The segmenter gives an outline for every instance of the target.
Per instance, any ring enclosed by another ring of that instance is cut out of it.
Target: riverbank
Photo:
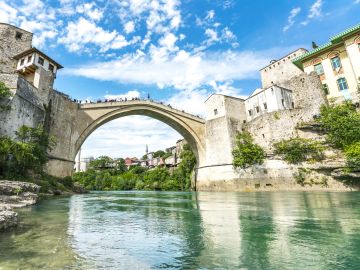
[[[51,196],[58,195],[68,195],[75,194],[88,193],[82,186],[77,184],[73,184],[71,189],[61,190],[47,190],[46,194],[42,192],[43,187],[34,183],[17,181],[0,180],[0,231],[9,229],[18,225],[19,221],[17,213],[16,214],[15,209],[31,205],[36,204],[41,197]]]
[[[17,226],[19,221],[18,216],[14,209],[31,205],[35,204],[38,200],[41,186],[32,183],[13,181],[1,180],[0,183],[0,231],[5,230],[9,228]]]

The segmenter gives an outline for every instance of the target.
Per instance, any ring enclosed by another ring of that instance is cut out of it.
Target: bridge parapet
[[[170,105],[165,105],[164,103],[151,101],[152,100],[129,100],[127,101],[110,101],[104,102],[88,103],[84,103],[80,104],[80,109],[84,110],[89,109],[106,109],[115,108],[138,105],[152,106],[153,107],[165,111],[177,114],[190,119],[197,121],[201,123],[205,123],[205,119],[202,118],[186,112],[183,110],[181,110],[174,108]]]

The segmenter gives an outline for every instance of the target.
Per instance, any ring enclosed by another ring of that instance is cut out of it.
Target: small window
[[[333,58],[332,57],[331,62],[333,70],[335,70],[341,68],[341,62],[339,57],[337,56]]]
[[[340,91],[344,90],[348,90],[348,87],[347,82],[345,78],[339,78],[337,81],[338,87]]]
[[[263,103],[264,109],[267,110],[267,103]]]
[[[260,111],[259,106],[256,106],[256,112],[259,113]]]
[[[23,59],[25,58],[21,59],[20,64],[20,66],[23,66],[24,65],[25,59]]]
[[[16,31],[15,38],[17,39],[21,39],[23,34],[20,32]]]
[[[294,102],[292,102],[292,107],[294,110],[295,107]]]
[[[328,85],[327,84],[323,84],[322,87],[325,94],[328,95],[329,94]]]
[[[324,73],[323,67],[321,63],[320,63],[316,65],[315,64],[314,69],[318,75],[323,75]]]
[[[50,64],[49,65],[49,70],[52,72],[54,72],[54,65]],[[214,111],[215,111],[215,110],[214,109]],[[217,115],[217,112],[216,113]]]
[[[44,59],[41,57],[38,58],[38,62],[40,65],[44,65]]]
[[[252,116],[252,110],[248,110],[249,116]]]
[[[28,63],[31,62],[32,59],[32,55],[30,55],[29,57],[28,55],[27,61]]]
[[[284,108],[285,106],[284,99],[281,99],[282,105]]]

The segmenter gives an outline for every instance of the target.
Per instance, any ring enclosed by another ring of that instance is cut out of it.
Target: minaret
[[[77,169],[76,172],[80,172],[81,166],[81,162],[80,164],[81,160],[81,149],[80,147],[78,154],[77,168],[75,169]]]
[[[146,143],[146,151],[145,152],[147,156],[148,153],[148,145]]]

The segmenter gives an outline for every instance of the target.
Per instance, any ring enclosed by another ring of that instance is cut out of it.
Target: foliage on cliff
[[[351,172],[352,171],[360,171],[360,142],[355,142],[357,143],[352,144],[345,149],[345,154],[347,161],[347,165]]]
[[[322,106],[320,112],[320,116],[317,120],[320,124],[323,129],[326,133],[327,141],[336,148],[343,149],[347,147],[352,144],[360,141],[360,113],[356,111],[355,107],[351,103],[347,102],[339,105],[326,106]]]
[[[48,135],[43,129],[42,127],[32,128],[23,125],[16,133],[17,141],[7,137],[0,137],[0,175],[7,177],[26,176],[30,173],[41,173],[44,165],[48,161],[47,150],[51,150],[55,144],[55,140]]]
[[[246,132],[236,134],[236,146],[232,152],[233,156],[233,165],[236,167],[245,168],[252,165],[258,164],[262,164],[266,156],[265,151],[258,145],[253,143],[253,139],[250,133]]]
[[[180,155],[181,161],[177,168],[171,171],[165,167],[158,167],[149,170],[146,168],[139,166],[130,167],[128,171],[123,163],[123,159],[118,159],[116,163],[111,158],[102,156],[96,159],[92,164],[91,168],[85,172],[74,173],[73,180],[80,183],[88,189],[91,190],[153,190],[189,190],[191,187],[191,174],[196,164],[196,160],[195,156],[188,145],[185,145]],[[103,161],[106,160],[106,166],[103,166]],[[101,166],[93,166],[96,164],[101,164]]]
[[[284,156],[284,160],[292,164],[296,164],[301,162],[314,160],[315,161],[319,161],[324,159],[324,147],[318,142],[313,140],[301,138],[292,138],[287,140],[283,140],[274,144],[275,149],[275,153]]]
[[[6,98],[8,98],[12,96],[12,94],[9,88],[2,82],[0,82],[0,100]]]
[[[9,88],[2,82],[0,82],[0,103],[3,100],[8,98],[12,96],[12,94]],[[0,104],[0,111],[2,110],[6,110],[11,108],[10,107],[6,105],[2,104]]]
[[[347,159],[347,164],[350,171],[360,171],[360,165],[360,114],[350,102],[346,102],[340,105],[322,106],[321,109],[320,116],[317,121],[318,121],[323,129],[326,133],[327,141],[334,147],[343,150]]]

